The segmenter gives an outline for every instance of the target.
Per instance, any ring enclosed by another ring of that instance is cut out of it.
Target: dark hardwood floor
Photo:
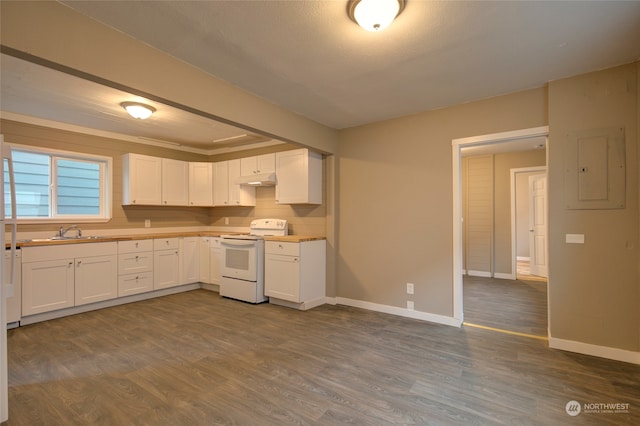
[[[640,424],[640,366],[548,349],[544,341],[467,327],[457,328],[353,308],[326,305],[304,312],[267,304],[256,306],[221,298],[216,293],[198,290],[26,326],[9,331],[9,425],[283,425],[400,424],[407,425],[508,424],[513,425],[606,424]],[[565,406],[570,399],[585,403],[629,403],[629,413],[610,414],[584,413],[575,418],[566,415]]]
[[[546,337],[548,333],[547,298],[547,284],[544,282],[519,279],[513,280],[468,276],[463,277],[463,309],[465,322],[501,329],[514,332]]]

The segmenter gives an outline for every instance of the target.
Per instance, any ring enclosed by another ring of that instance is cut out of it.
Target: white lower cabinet
[[[314,240],[299,243],[289,242],[267,241],[265,245],[265,295],[270,297],[271,303],[279,300],[293,302],[290,306],[302,309],[307,309],[324,303],[326,292],[326,240]]]
[[[22,249],[22,317],[109,299],[117,297],[117,244],[113,242],[56,246],[26,247]]]
[[[75,306],[82,305],[112,299],[118,297],[118,259],[116,254],[106,256],[84,257],[75,259]]]
[[[154,274],[154,289],[160,289],[172,287],[180,285],[180,261],[179,238],[167,238],[163,239],[153,239],[154,249],[154,264],[153,268]]]
[[[186,284],[195,283],[200,280],[200,269],[199,265],[200,261],[199,250],[200,237],[182,237],[180,240],[180,247],[179,251],[180,255],[180,284]]]
[[[23,281],[22,304],[22,315],[26,316],[74,306],[75,302],[74,275],[74,258],[23,263],[22,268]]]
[[[216,237],[210,238],[209,253],[209,271],[210,283],[219,285],[221,281],[221,258],[222,254],[221,250],[221,244],[222,238]]]
[[[153,290],[153,240],[146,240],[118,241],[118,296],[120,297],[147,292]]]
[[[200,247],[199,251],[200,259],[200,263],[199,267],[200,271],[200,277],[199,281],[203,283],[219,285],[221,280],[221,267],[220,263],[221,255],[221,237],[200,237]]]

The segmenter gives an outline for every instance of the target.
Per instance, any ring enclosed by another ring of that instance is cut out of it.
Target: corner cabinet
[[[300,243],[290,242],[267,241],[265,245],[265,295],[270,297],[270,302],[304,310],[320,305],[325,303],[326,289],[326,240],[314,240]]]
[[[276,174],[278,182],[275,191],[275,200],[277,204],[322,204],[323,193],[322,188],[322,155],[305,149],[298,149],[289,151],[277,152],[275,157],[276,161]]]
[[[256,206],[255,195],[255,188],[253,187],[240,185],[235,182],[237,178],[241,176],[241,166],[240,159],[232,160],[213,163],[213,206]]]

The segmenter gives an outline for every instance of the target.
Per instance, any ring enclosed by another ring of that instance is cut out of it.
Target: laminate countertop
[[[119,241],[125,241],[149,239],[155,239],[185,237],[195,237],[202,236],[217,237],[224,235],[243,234],[237,232],[202,231],[198,232],[160,233],[125,235],[102,236],[64,239],[38,238],[27,240],[17,240],[17,247],[41,246],[73,244],[93,243]],[[265,241],[271,241],[292,242],[296,243],[326,239],[325,237],[296,235],[290,235],[286,236],[271,236],[265,237]]]
[[[285,236],[264,236],[265,241],[291,242],[295,243],[299,243],[311,241],[322,240],[326,240],[326,237],[316,236],[292,235]]]

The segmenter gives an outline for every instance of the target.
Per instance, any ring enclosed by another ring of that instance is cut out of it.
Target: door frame
[[[517,275],[517,246],[518,242],[517,237],[516,203],[517,199],[516,180],[518,174],[526,174],[539,172],[541,174],[547,174],[547,165],[544,166],[538,166],[518,168],[513,168],[510,170],[511,178],[511,244],[512,252],[511,256],[512,262],[512,273],[510,279],[516,279]]]
[[[548,125],[540,127],[462,138],[452,140],[453,215],[453,313],[456,324],[462,325],[464,320],[463,307],[463,274],[462,267],[463,263],[462,220],[462,205],[461,150],[465,147],[496,144],[521,139],[536,137],[548,137],[549,129]],[[547,145],[547,164],[549,150]]]

